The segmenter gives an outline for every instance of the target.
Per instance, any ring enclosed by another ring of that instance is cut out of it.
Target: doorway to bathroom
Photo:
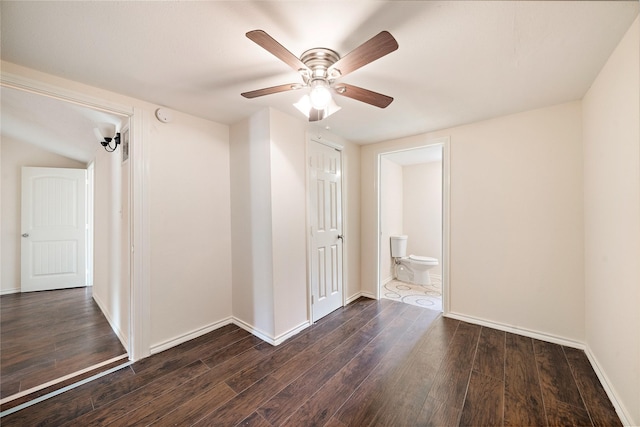
[[[378,159],[378,293],[380,297],[444,312],[448,312],[448,203],[449,197],[448,182],[448,138],[442,138],[417,147],[380,153]],[[406,236],[406,251],[392,253],[391,239],[396,236]]]

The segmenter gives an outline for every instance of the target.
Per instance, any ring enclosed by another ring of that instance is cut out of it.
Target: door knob
[[[23,233],[22,236],[23,237],[27,238],[28,236],[29,238],[29,234],[27,233]]]
[[[338,237],[337,235],[338,239],[344,240],[344,236],[342,235],[338,235]]]

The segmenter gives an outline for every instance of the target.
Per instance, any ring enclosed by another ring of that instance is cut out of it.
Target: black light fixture
[[[113,138],[109,137],[104,137],[104,140],[100,142],[107,152],[112,152],[116,150],[118,145],[120,144],[120,134],[118,131]],[[114,142],[114,146],[110,146],[112,141]]]
[[[117,148],[121,141],[120,138],[120,133],[115,131],[117,130],[116,125],[109,123],[98,123],[94,129],[94,133],[98,141],[104,148],[108,152],[114,152]]]

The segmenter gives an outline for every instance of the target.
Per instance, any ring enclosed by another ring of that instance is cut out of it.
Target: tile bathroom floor
[[[417,285],[404,282],[395,279],[385,284],[381,291],[381,296],[384,298],[405,303],[435,310],[442,311],[442,283],[441,278],[432,275],[430,285]]]

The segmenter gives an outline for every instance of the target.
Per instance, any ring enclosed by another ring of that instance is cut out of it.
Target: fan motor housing
[[[327,77],[327,69],[341,58],[337,52],[327,48],[314,48],[306,51],[301,55],[300,59],[313,73],[313,77]]]

